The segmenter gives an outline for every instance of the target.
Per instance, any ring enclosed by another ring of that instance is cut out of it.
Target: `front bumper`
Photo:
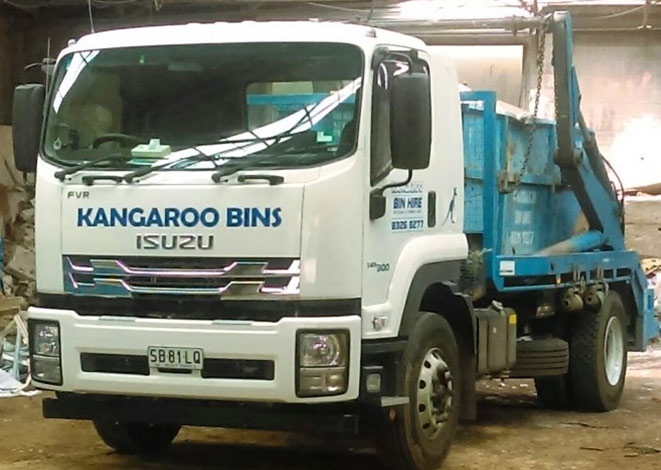
[[[365,403],[353,402],[309,405],[303,404],[271,404],[166,398],[128,397],[99,395],[59,393],[57,398],[48,398],[43,400],[43,413],[45,418],[87,420],[106,420],[124,422],[137,422],[155,424],[175,424],[182,425],[297,432],[320,436],[353,437],[368,434],[373,427],[368,425],[370,421],[388,412],[385,408],[370,406]]]
[[[63,384],[58,386],[35,382],[36,387],[63,392],[114,395],[180,398],[251,402],[292,403],[325,403],[355,400],[360,392],[361,321],[358,315],[307,318],[299,317],[286,317],[274,322],[162,319],[108,316],[81,316],[70,310],[33,307],[28,310],[28,319],[57,321],[60,325]],[[84,372],[81,363],[81,354],[88,353],[130,356],[146,356],[148,346],[194,347],[203,349],[205,358],[253,361],[272,361],[274,366],[273,380],[204,378],[199,371],[188,374],[179,374],[151,369],[147,375],[99,372]],[[296,337],[298,330],[342,329],[350,331],[350,352],[347,392],[341,395],[325,397],[299,398],[296,393]]]

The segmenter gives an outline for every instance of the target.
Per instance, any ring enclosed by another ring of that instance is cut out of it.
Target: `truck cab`
[[[38,304],[29,309],[32,379],[37,387],[58,393],[44,402],[45,417],[92,420],[103,440],[118,451],[155,451],[172,442],[182,424],[374,436],[384,457],[394,468],[433,469],[447,454],[459,417],[475,417],[474,383],[477,375],[508,375],[516,361],[517,338],[531,339],[531,330],[517,324],[517,313],[499,303],[508,296],[475,298],[461,287],[470,254],[464,214],[464,145],[469,129],[463,119],[455,67],[415,38],[366,26],[318,22],[243,22],[139,28],[92,34],[72,43],[59,56],[50,88],[32,84],[17,88],[14,120],[16,161],[20,170],[36,173],[36,239]],[[602,406],[608,408],[618,401],[626,363],[625,324],[614,333],[613,398]],[[557,371],[563,378],[568,372],[568,343],[558,338]],[[533,304],[549,297],[549,293],[531,296]],[[552,336],[554,327],[540,333]]]

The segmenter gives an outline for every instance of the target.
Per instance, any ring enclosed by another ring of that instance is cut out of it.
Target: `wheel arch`
[[[399,330],[399,337],[408,337],[415,324],[420,312],[429,312],[441,315],[448,321],[462,347],[474,354],[475,350],[475,325],[473,308],[470,299],[459,291],[457,285],[459,265],[457,262],[440,262],[425,265],[418,269],[412,281],[406,300]]]

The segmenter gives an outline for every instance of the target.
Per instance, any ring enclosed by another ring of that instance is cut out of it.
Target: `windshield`
[[[118,154],[128,157],[110,160],[113,168],[129,168],[189,158],[193,155],[221,156],[220,165],[230,159],[255,155],[274,156],[272,160],[261,159],[263,166],[303,166],[322,163],[348,155],[355,148],[357,115],[362,82],[363,54],[359,47],[343,44],[313,43],[248,43],[240,44],[155,46],[86,51],[67,55],[60,61],[48,109],[43,154],[60,164],[78,164]],[[192,159],[187,165],[176,164],[177,169],[204,167],[212,162]]]

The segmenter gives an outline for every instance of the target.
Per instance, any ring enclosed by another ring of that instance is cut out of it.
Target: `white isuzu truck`
[[[624,384],[627,349],[642,349],[657,330],[636,254],[624,249],[617,196],[604,178],[596,145],[577,111],[578,90],[571,64],[571,24],[567,14],[529,20],[554,35],[558,123],[502,112],[493,92],[460,93],[453,63],[432,53],[419,39],[366,26],[318,22],[216,23],[120,30],[89,35],[71,44],[59,55],[49,89],[36,83],[17,87],[14,105],[14,148],[17,167],[27,173],[36,171],[36,239],[38,303],[29,309],[31,372],[36,387],[57,393],[43,403],[46,418],[91,419],[104,442],[121,452],[159,451],[174,439],[182,425],[291,430],[327,435],[373,436],[386,462],[398,469],[433,469],[445,459],[459,419],[475,417],[475,381],[479,376],[533,377],[543,404],[603,411],[616,407]],[[577,230],[579,217],[588,222],[584,230]]]

